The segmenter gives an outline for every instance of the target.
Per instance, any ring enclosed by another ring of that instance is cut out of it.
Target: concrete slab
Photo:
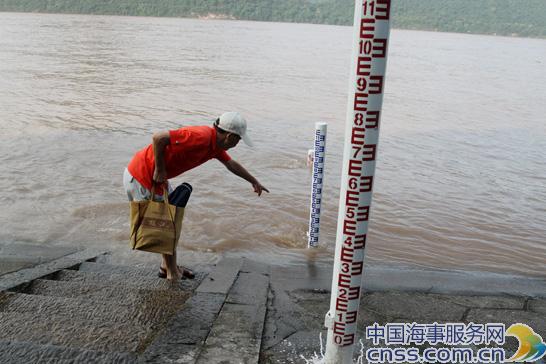
[[[436,322],[454,322],[462,320],[467,308],[448,301],[441,296],[436,295],[383,292],[364,293],[358,316],[358,327],[362,329],[374,323],[383,324],[390,322],[411,322],[415,321],[431,323]],[[313,331],[317,333],[324,329],[324,318],[330,307],[330,292],[325,290],[300,289],[288,291],[273,291],[274,297],[269,306],[263,345],[266,350],[278,345],[288,337],[299,331]]]
[[[294,334],[299,330],[304,330],[305,326],[298,321],[300,320],[295,320],[291,310],[279,308],[279,304],[281,307],[291,307],[288,304],[284,305],[279,303],[279,296],[283,295],[282,302],[289,302],[288,295],[283,291],[276,293],[270,290],[268,297],[266,317],[262,341],[262,350],[266,350],[276,345],[287,337]]]
[[[192,311],[178,317],[178,321],[187,327],[173,327],[160,342],[166,344],[157,352],[138,358],[130,353],[119,358],[113,355],[104,357],[104,361],[95,361],[93,352],[100,351],[112,351],[139,352],[148,347],[165,321],[181,308],[189,293],[180,289],[184,286],[194,290],[203,278],[203,273],[198,271],[196,280],[185,280],[176,285],[156,277],[156,270],[83,262],[98,255],[96,251],[89,257],[90,251],[77,253],[34,268],[4,275],[0,281],[8,291],[0,292],[0,340],[7,342],[27,342],[42,348],[56,346],[54,352],[61,355],[47,360],[54,362],[65,362],[65,352],[70,358],[66,362],[76,362],[80,356],[89,362],[124,362],[126,356],[133,362],[140,360],[155,362],[169,362],[165,353],[176,354],[177,361],[185,355],[193,356],[197,345],[191,344],[180,344],[180,342],[204,342],[214,319],[218,315],[226,296],[216,294],[197,294],[193,300]],[[13,346],[9,346],[10,356],[19,356],[18,352]],[[208,306],[209,320],[203,323],[206,312]],[[233,282],[221,289],[228,291]],[[184,346],[186,353],[179,355]],[[177,353],[172,352],[173,347],[177,347]],[[195,321],[201,321],[202,326],[197,325]]]
[[[542,299],[534,299],[529,301],[529,309],[530,311],[546,315],[546,300]],[[543,334],[546,335],[546,333]]]
[[[251,272],[258,273],[269,276],[271,272],[271,266],[267,264],[256,262],[245,258],[243,261],[242,267],[241,267],[240,271],[244,273],[249,273]]]
[[[365,268],[362,286],[365,292],[388,291],[431,293],[457,295],[496,296],[494,295],[511,296],[546,297],[546,280],[538,278],[526,277],[492,273],[433,270],[403,269],[367,266]],[[304,266],[286,267],[271,267],[271,281],[273,285],[278,281],[288,285],[286,289],[331,289],[333,267],[310,263]]]
[[[31,259],[22,259],[5,257],[1,257],[0,262],[0,276],[4,274],[16,271],[21,269],[30,267],[38,263]]]
[[[257,305],[261,304],[265,306],[267,298],[267,294],[269,287],[269,277],[259,273],[243,273],[241,272],[232,287],[226,300],[226,303],[230,303],[248,305]]]
[[[263,337],[262,348],[268,349],[278,344],[291,335],[299,331],[318,330],[323,330],[324,317],[329,308],[329,303],[332,272],[332,268],[312,264],[304,266],[288,267],[272,267],[270,283],[271,290],[268,302],[268,309]]]
[[[108,264],[89,262],[83,262],[78,268],[78,272],[98,274],[102,277],[106,277],[108,282],[115,281],[119,281],[132,285],[132,281],[150,282],[154,282],[159,278],[158,276],[159,266],[153,266],[148,268]],[[207,274],[206,272],[194,270],[195,275],[195,279],[184,279],[179,281],[179,288],[188,291],[192,291],[199,286]],[[159,286],[164,288],[167,282],[165,279],[161,279]]]
[[[82,249],[74,246],[53,246],[45,244],[13,243],[8,244],[4,243],[0,243],[0,275],[41,264],[51,261],[60,257],[74,253]]]
[[[196,290],[197,293],[214,293],[226,295],[237,277],[243,262],[243,259],[239,258],[225,258],[216,265],[213,270],[204,280],[200,286]]]
[[[524,309],[527,299],[526,297],[500,296],[463,296],[449,295],[449,301],[453,303],[461,305],[468,308],[479,308],[502,309]]]
[[[53,273],[59,270],[74,267],[86,260],[92,259],[104,253],[103,251],[95,249],[86,249],[54,260],[50,262],[41,264],[30,268],[23,269],[0,276],[0,291],[12,289],[20,285],[31,282],[31,281]]]
[[[330,293],[325,291],[311,290],[297,290],[289,293],[289,295],[299,311],[297,315],[298,321],[304,324],[305,330],[315,329],[318,332],[324,328],[324,318],[330,307]],[[361,327],[375,323],[383,324],[387,322],[387,316],[385,312],[379,311],[374,307],[371,307],[361,304],[358,316],[358,326]],[[287,317],[286,319],[291,319]]]
[[[81,285],[106,285],[113,286],[117,285],[124,286],[130,286],[135,288],[152,289],[169,289],[170,283],[166,280],[155,277],[143,277],[139,275],[107,274],[109,273],[82,272],[68,269],[58,271],[51,276],[46,278],[53,280],[77,282]]]
[[[0,294],[0,338],[8,349],[4,349],[0,340],[0,359],[3,352],[19,355],[21,346],[11,346],[10,340],[34,341],[33,345],[49,347],[53,344],[61,352],[58,362],[63,362],[69,353],[78,359],[82,352],[92,353],[80,356],[93,363],[95,353],[106,351],[145,352],[135,360],[148,363],[237,363],[304,363],[320,350],[319,334],[324,331],[324,316],[329,308],[332,267],[312,264],[295,267],[269,267],[244,259],[228,259],[219,263],[208,279],[204,279],[191,298],[172,317],[164,331],[151,330],[140,324],[154,322],[154,317],[144,320],[145,313],[121,311],[123,307],[145,307],[159,303],[156,308],[161,309],[184,293],[179,287],[189,283],[191,291],[199,281],[185,281],[173,288],[155,276],[155,265],[145,269],[83,262],[81,271],[67,270],[57,274],[62,281],[40,279],[29,285],[29,279],[46,276],[53,280],[55,270],[77,267],[90,252],[78,252],[54,261],[0,276],[0,288],[11,289],[17,286],[24,292],[45,296],[30,298],[26,295]],[[471,321],[482,322],[526,323],[544,337],[546,329],[543,317],[546,310],[546,300],[503,295],[503,292],[531,292],[535,297],[545,282],[531,278],[521,290],[506,288],[507,277],[498,275],[482,275],[429,271],[402,271],[394,269],[368,269],[365,275],[364,290],[358,318],[358,334],[362,335],[365,326],[377,323],[418,321],[422,323]],[[107,308],[111,302],[118,302],[121,310]],[[476,293],[480,296],[456,295],[452,292]],[[162,292],[166,293],[165,299],[155,299]],[[397,287],[405,292],[388,291]],[[265,328],[264,321],[266,306],[268,310]],[[451,294],[437,294],[445,290]]]
[[[209,333],[214,321],[221,309],[225,299],[225,295],[213,293],[195,293],[186,303],[185,307],[174,316],[170,321],[168,326],[154,341],[146,350],[141,359],[142,362],[149,363],[194,363],[198,356],[202,346]]]
[[[467,314],[466,322],[483,323],[504,323],[507,328],[513,324],[518,323],[528,324],[537,334],[546,335],[546,321],[544,318],[543,314],[529,311],[519,310],[510,310],[480,309],[473,309]]]
[[[63,346],[78,349],[93,350],[107,352],[111,351],[118,352],[135,352],[142,350],[147,341],[149,336],[153,334],[148,327],[136,325],[129,320],[125,323],[109,323],[78,320],[74,320],[69,316],[52,315],[46,316],[39,316],[32,314],[6,313],[0,313],[0,341],[30,342],[40,345],[52,345]]]
[[[215,321],[198,359],[196,363],[221,363],[225,362],[238,363],[256,363],[258,360],[262,338],[270,276],[262,274],[263,270],[261,266],[246,265],[249,273],[241,272],[230,291],[225,303],[218,317]]]
[[[252,305],[232,304],[225,304],[221,311],[219,316],[215,321],[209,336],[206,341],[202,351],[196,362],[198,364],[231,363],[257,363],[258,361],[266,307],[265,308],[265,298],[263,304]]]
[[[369,294],[365,294],[361,302],[361,305],[373,311],[378,312],[386,316],[388,321],[411,321],[432,323],[433,322],[455,322],[462,321],[466,308],[451,302],[444,296],[431,294],[398,292],[373,292]]]
[[[146,351],[146,356],[150,353],[168,349],[171,346],[175,346],[180,344],[195,345],[199,345],[204,342],[212,326],[224,303],[225,296],[219,294],[209,293],[195,293],[185,304],[183,308],[171,318],[169,325]],[[174,353],[170,348],[168,351]]]
[[[128,353],[123,353],[111,352],[107,353],[96,351],[75,349],[51,345],[41,345],[25,342],[12,342],[0,341],[0,364],[27,363],[73,363],[77,364],[102,363],[133,364],[136,360],[136,355]]]
[[[388,278],[385,286],[376,285],[374,292],[369,289],[364,291],[358,317],[358,336],[361,338],[366,327],[376,322],[381,325],[391,322],[418,322],[422,323],[445,322],[461,322],[466,317],[466,321],[477,320],[477,316],[465,316],[476,309],[480,312],[512,312],[512,320],[517,318],[534,324],[542,309],[544,300],[535,299],[528,302],[528,296],[502,295],[502,290],[487,296],[483,291],[474,296],[464,295],[430,293],[439,290],[424,283],[413,282],[411,276],[412,272],[406,272],[410,278],[404,276],[400,270],[389,275],[378,274],[375,279]],[[272,267],[271,284],[272,290],[269,298],[261,361],[263,363],[306,363],[302,355],[308,360],[312,359],[314,352],[320,352],[319,333],[324,332],[324,316],[329,309],[330,297],[331,271],[326,268],[306,266],[285,268]],[[529,310],[536,308],[535,316],[522,315],[527,304]],[[403,287],[404,291],[386,291],[386,287]],[[407,291],[409,281],[418,291]],[[494,317],[486,317],[487,322],[496,322]],[[416,275],[424,279],[426,275]],[[542,326],[538,325],[537,333]]]
[[[175,345],[166,345],[151,351],[147,351],[144,355],[139,357],[135,363],[171,364],[186,364],[195,363],[195,359],[199,353],[200,347],[192,344],[179,344]]]
[[[429,269],[425,270],[388,268],[382,267],[364,267],[363,288],[367,291],[402,291],[434,293],[457,295],[502,295],[546,297],[546,280],[537,278],[494,273],[476,272],[446,271]]]
[[[159,295],[168,296],[168,299],[176,301],[188,295],[187,290],[170,289],[166,290],[158,289],[143,289],[129,285],[123,286],[118,285],[114,286],[102,285],[82,285],[76,282],[66,281],[58,281],[37,279],[17,292],[45,296],[74,298],[78,297],[83,298],[88,298],[93,301],[138,302],[142,302],[153,301]]]
[[[325,344],[327,333],[325,330],[321,330],[317,331],[313,330],[311,331],[299,331],[281,341],[274,350],[266,350],[262,352],[260,359],[260,363],[267,364],[277,364],[281,363],[286,364],[303,364],[307,363],[306,359],[311,363],[311,359],[315,359],[318,364],[318,359],[323,357],[321,350],[321,336],[322,334],[323,350],[325,350]]]
[[[43,317],[53,315],[57,315],[69,317],[76,321],[83,320],[93,321],[99,323],[127,322],[130,317],[132,323],[152,328],[159,327],[183,305],[189,294],[182,293],[175,296],[166,292],[156,291],[153,296],[135,296],[116,301],[111,299],[107,296],[93,298],[87,297],[70,298],[11,293],[0,293],[0,312],[23,314],[33,314],[37,317]]]
[[[194,294],[186,303],[183,309],[174,316],[169,325],[154,341],[147,349],[141,359],[142,362],[151,363],[159,362],[163,363],[193,363],[198,357],[215,321],[224,305],[227,295],[238,276],[241,267],[243,263],[243,259],[226,258],[215,265],[210,273],[195,290]],[[234,300],[243,299],[238,297],[246,292],[243,287],[238,287]]]
[[[332,277],[332,269],[327,267],[318,266],[311,264],[306,266],[286,267],[271,267],[271,286],[278,286],[284,290],[309,289],[318,289],[327,290],[331,289]]]
[[[132,276],[157,277],[158,269],[157,267],[151,268],[142,268],[130,266],[115,265],[99,263],[91,262],[84,262],[78,267],[78,271],[83,272],[103,273],[114,274],[126,274]]]
[[[327,330],[300,331],[288,337],[278,344],[275,350],[267,350],[261,353],[260,364],[297,364],[322,363],[323,356],[326,348],[326,344]],[[353,355],[353,363],[368,363],[365,359],[359,362],[359,358],[365,350],[372,346],[363,340],[362,345],[357,342]]]

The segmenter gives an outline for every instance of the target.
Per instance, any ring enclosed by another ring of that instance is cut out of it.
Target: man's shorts
[[[124,170],[123,182],[129,201],[137,201],[150,200],[151,191],[147,189],[138,182],[129,172],[127,168]],[[153,199],[156,201],[162,201],[164,196],[155,194]],[[172,192],[172,188],[170,184],[168,184],[168,193]]]

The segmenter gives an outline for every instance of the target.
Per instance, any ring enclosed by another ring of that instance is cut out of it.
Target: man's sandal
[[[177,266],[182,269],[182,279],[194,279],[195,277],[195,273],[191,270],[187,268],[184,268],[180,266]],[[158,277],[161,278],[167,278],[167,273],[165,268],[161,267],[159,268]]]

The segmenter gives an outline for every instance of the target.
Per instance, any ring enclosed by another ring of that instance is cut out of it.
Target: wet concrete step
[[[117,301],[98,297],[91,299],[87,297],[83,298],[70,298],[12,293],[0,293],[0,312],[9,313],[32,314],[40,316],[58,315],[68,317],[74,320],[87,320],[97,322],[118,322],[123,323],[129,320],[134,324],[152,327],[158,327],[163,325],[169,317],[182,307],[189,294],[183,294],[173,299],[174,295],[166,294],[158,294],[154,296],[129,298]]]
[[[137,362],[137,355],[128,353],[117,353],[113,352],[109,353],[89,350],[83,350],[51,345],[39,345],[27,342],[14,342],[0,341],[0,364],[31,363],[71,363],[80,364],[96,363],[129,364]]]
[[[16,288],[33,280],[50,274],[61,269],[65,269],[77,266],[84,261],[96,258],[104,253],[94,249],[87,249],[82,251],[62,257],[51,262],[40,264],[34,267],[20,270],[0,276],[0,291],[16,289]]]
[[[60,281],[37,279],[32,282],[19,292],[23,293],[55,297],[78,298],[76,297],[121,302],[145,302],[152,301],[159,296],[163,296],[174,301],[184,300],[190,291],[182,287],[169,289],[144,289],[128,285],[104,285],[90,284],[82,285],[81,283],[72,281]]]
[[[77,271],[82,272],[97,273],[113,275],[121,275],[135,279],[139,277],[151,278],[155,279],[158,278],[159,265],[147,268],[118,265],[90,262],[83,262]],[[194,290],[208,273],[205,271],[195,271],[196,278],[192,280],[185,279],[180,281],[181,288],[185,290]]]
[[[55,345],[87,350],[93,350],[105,352],[135,352],[142,351],[154,335],[153,331],[148,327],[134,324],[129,317],[127,323],[113,322],[95,322],[87,320],[75,319],[69,316],[52,315],[46,316],[33,314],[5,313],[0,312],[0,341],[7,341],[30,342],[40,345]]]
[[[83,272],[89,272],[126,275],[132,277],[140,276],[156,278],[159,270],[159,266],[152,268],[137,267],[122,265],[116,265],[100,263],[90,262],[83,262],[77,270]]]
[[[191,291],[195,289],[205,277],[205,273],[201,272],[196,273],[196,278],[191,280],[180,280],[175,287],[168,280],[155,277],[148,277],[137,274],[117,274],[90,272],[85,272],[73,270],[61,270],[53,274],[44,278],[50,280],[54,280],[76,282],[85,285],[120,286],[125,286],[138,289],[155,289],[166,290],[175,288],[179,288],[183,290]]]
[[[165,330],[155,338],[154,342],[148,347],[140,360],[145,363],[194,363],[197,358],[214,322],[223,306],[228,293],[236,280],[243,262],[242,258],[225,258],[214,266],[212,271],[204,280],[184,306],[169,322]]]
[[[144,277],[140,275],[108,274],[110,273],[83,272],[72,270],[61,270],[47,277],[45,279],[76,282],[85,285],[94,285],[129,286],[134,288],[151,289],[167,289],[171,286],[167,280],[154,277]]]
[[[230,363],[258,363],[264,325],[269,287],[269,274],[260,267],[258,271],[252,271],[253,264],[245,260],[245,265],[239,274],[219,314],[214,323],[197,360],[196,364],[204,364],[225,363],[228,357]]]

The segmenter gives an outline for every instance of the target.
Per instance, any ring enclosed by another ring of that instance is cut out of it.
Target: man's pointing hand
[[[262,185],[258,182],[256,182],[252,184],[255,192],[259,195],[257,196],[261,196],[262,192],[265,191],[268,193],[269,193],[269,190]]]

